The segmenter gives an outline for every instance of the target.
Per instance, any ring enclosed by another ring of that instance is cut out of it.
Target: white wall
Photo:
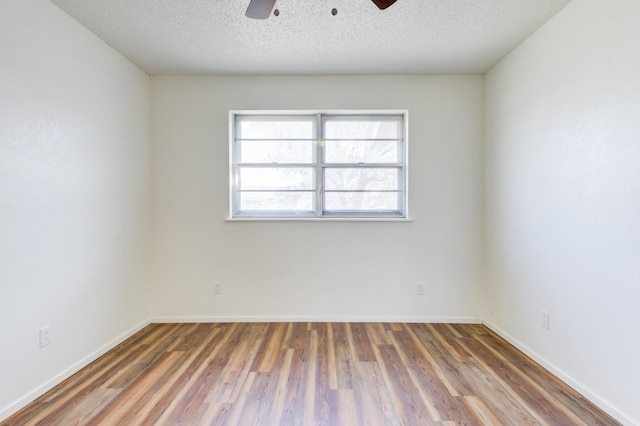
[[[154,181],[153,211],[154,215],[153,318],[167,320],[241,319],[246,320],[302,319],[335,320],[343,319],[472,321],[478,319],[477,290],[481,262],[482,196],[483,77],[479,76],[454,77],[383,76],[181,77],[152,77],[152,124]],[[303,222],[225,222],[228,212],[228,111],[235,109],[386,109],[408,109],[410,113],[410,211],[413,223],[356,222],[319,223]],[[419,280],[426,284],[426,295],[416,297],[415,286]],[[214,296],[212,288],[215,280],[222,281],[222,295]]]
[[[484,294],[484,315],[488,322],[599,404],[609,409],[627,424],[640,423],[640,161],[640,25],[640,3],[636,0],[575,0],[487,75],[487,155],[487,237],[488,279]],[[550,312],[550,330],[540,326],[541,309]]]
[[[0,397],[0,420],[149,318],[146,290],[145,254],[148,244],[149,198],[149,81],[146,75],[46,0],[3,0],[0,4]],[[39,350],[38,329],[47,323],[52,327],[53,344]]]

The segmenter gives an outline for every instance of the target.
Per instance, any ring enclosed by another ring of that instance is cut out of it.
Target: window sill
[[[233,218],[227,217],[224,222],[413,222],[413,218],[387,217],[326,217],[319,218],[315,217],[239,217]]]

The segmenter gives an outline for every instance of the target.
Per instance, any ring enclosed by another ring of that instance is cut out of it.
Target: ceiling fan
[[[270,15],[274,7],[276,0],[251,0],[247,10],[245,14],[248,18],[255,19],[267,19]],[[375,5],[380,9],[383,10],[394,4],[396,0],[372,0]]]

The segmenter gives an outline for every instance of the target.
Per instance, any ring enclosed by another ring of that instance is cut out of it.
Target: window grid
[[[406,184],[407,177],[406,154],[407,150],[406,131],[406,111],[385,113],[361,112],[340,114],[330,113],[291,113],[275,114],[268,112],[245,113],[241,112],[230,112],[231,143],[230,150],[230,205],[231,218],[286,218],[305,217],[326,218],[337,217],[360,218],[405,218],[407,213]],[[272,161],[244,162],[242,155],[242,144],[251,142],[266,143],[272,142],[311,143],[311,157],[308,162],[290,162]],[[359,162],[327,162],[327,143],[354,143],[373,144],[387,142],[396,146],[395,161]],[[245,186],[241,176],[251,169],[263,170],[273,172],[277,169],[301,170],[312,169],[313,178],[310,187],[283,187],[273,186],[261,188]],[[396,170],[395,185],[391,188],[348,187],[327,189],[326,184],[328,171],[337,171],[348,172],[362,180],[367,172]],[[278,120],[288,123],[310,123],[314,137],[297,137],[293,138],[279,137],[244,137],[241,124],[251,121],[260,122],[279,122]],[[367,123],[372,124],[391,123],[396,126],[396,137],[336,138],[327,138],[326,123]],[[243,196],[258,193],[275,195],[312,193],[309,208],[298,208],[291,204],[285,209],[256,208],[243,204]],[[388,203],[384,208],[343,208],[332,208],[327,205],[327,199],[336,194],[351,194],[351,197],[360,197],[363,205],[367,196],[380,198],[381,194],[395,194],[395,204],[392,209]]]

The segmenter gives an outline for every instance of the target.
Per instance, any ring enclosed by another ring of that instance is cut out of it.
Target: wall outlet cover
[[[39,331],[39,338],[40,348],[42,348],[51,344],[51,327],[52,326],[48,325],[47,326],[43,326]]]

